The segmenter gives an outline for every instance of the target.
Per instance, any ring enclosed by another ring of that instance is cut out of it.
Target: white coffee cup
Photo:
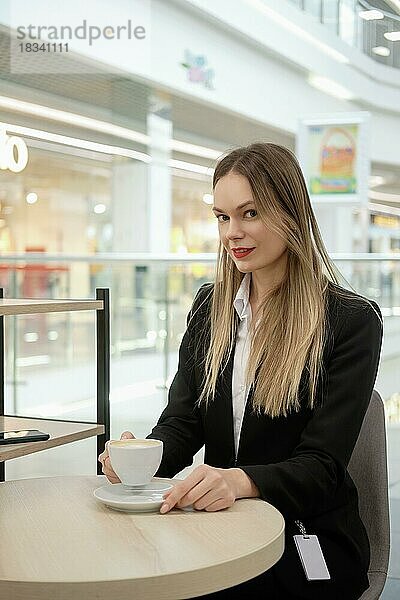
[[[110,440],[108,444],[108,450],[112,467],[124,486],[139,486],[149,483],[159,467],[161,462],[163,450],[163,442],[160,440],[146,439],[124,439],[120,440]]]

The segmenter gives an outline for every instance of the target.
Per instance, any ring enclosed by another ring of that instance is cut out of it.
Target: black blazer
[[[305,377],[300,387],[300,411],[274,419],[251,412],[251,389],[246,406],[242,425],[237,458],[235,462],[232,403],[233,349],[226,370],[220,374],[215,401],[210,401],[208,409],[195,407],[194,402],[199,396],[204,373],[201,366],[210,336],[204,328],[204,319],[209,309],[213,287],[212,283],[203,285],[197,294],[187,320],[187,328],[180,345],[178,370],[170,387],[168,404],[148,437],[164,440],[163,459],[156,476],[171,477],[192,463],[194,454],[205,444],[205,464],[221,468],[240,467],[250,476],[259,489],[261,498],[275,506],[284,516],[286,533],[285,552],[273,569],[283,588],[300,598],[356,598],[368,587],[369,545],[365,528],[359,516],[357,490],[347,470],[347,466],[360,430],[373,388],[378,367],[382,335],[382,319],[378,305],[372,302],[376,312],[355,293],[350,300],[339,298],[334,291],[336,286],[330,284],[327,298],[328,336],[323,357],[325,373],[318,387],[318,402],[312,412],[307,406]],[[293,535],[299,532],[294,520],[301,520],[308,533],[317,534],[332,578],[330,582],[307,582],[294,544]],[[201,334],[205,336],[196,354],[196,344]]]

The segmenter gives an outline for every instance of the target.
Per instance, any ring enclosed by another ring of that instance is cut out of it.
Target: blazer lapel
[[[242,447],[251,445],[251,441],[255,439],[255,435],[259,421],[258,417],[252,413],[252,399],[254,391],[253,385],[251,385],[248,393],[246,398],[241,429],[240,433],[237,456],[237,461],[240,465],[242,451]]]
[[[221,467],[233,466],[235,461],[233,418],[232,399],[232,379],[234,356],[235,349],[233,348],[225,369],[219,376],[216,389],[216,396],[215,400],[209,403],[206,416],[207,428],[212,438],[212,459],[215,466],[217,462]]]

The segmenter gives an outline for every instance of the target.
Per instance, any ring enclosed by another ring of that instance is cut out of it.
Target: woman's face
[[[282,266],[286,261],[286,254],[287,246],[285,240],[264,225],[256,210],[251,188],[247,178],[239,174],[231,172],[220,179],[217,183],[214,190],[214,205],[212,209],[218,220],[219,235],[222,243],[228,253],[234,261],[239,271],[244,273],[258,271],[261,276],[264,271],[269,274]],[[237,247],[255,248],[250,254],[241,258],[233,253],[232,249]]]

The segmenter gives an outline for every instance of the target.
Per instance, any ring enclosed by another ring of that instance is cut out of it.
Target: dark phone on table
[[[13,431],[0,431],[0,445],[16,443],[30,442],[35,441],[47,440],[51,437],[48,433],[44,433],[38,430],[15,430]]]

